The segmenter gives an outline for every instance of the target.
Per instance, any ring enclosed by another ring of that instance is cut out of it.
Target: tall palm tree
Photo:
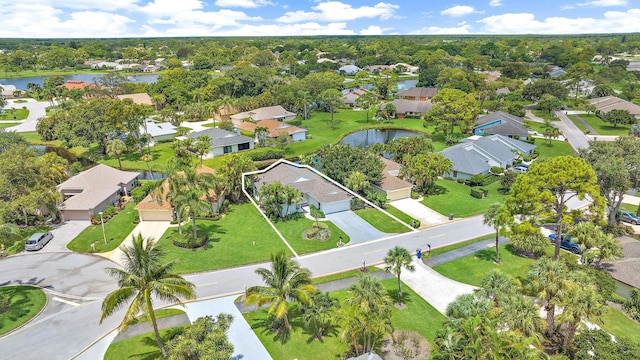
[[[149,154],[145,154],[139,159],[142,161],[146,163],[147,165],[148,170],[151,177],[151,180],[154,180],[153,172],[151,170],[150,166],[150,162],[154,159],[152,154],[148,153]]]
[[[495,230],[495,260],[497,264],[500,264],[499,249],[499,232],[505,226],[504,216],[501,215],[501,204],[495,203],[491,204],[484,214],[483,221],[484,224],[493,227]]]
[[[285,216],[289,214],[289,210],[291,205],[301,202],[303,199],[302,192],[299,190],[290,186],[285,186],[284,188],[283,195],[283,199],[286,206]]]
[[[258,306],[269,304],[268,313],[284,321],[284,330],[289,332],[290,326],[288,318],[289,300],[295,300],[307,305],[311,300],[311,296],[316,290],[311,281],[311,272],[307,269],[302,267],[288,257],[283,251],[271,255],[271,269],[260,268],[255,271],[262,279],[266,284],[266,286],[255,286],[248,289],[245,303],[249,305],[254,304]]]
[[[184,171],[185,177],[184,188],[175,199],[179,206],[177,211],[184,211],[190,214],[192,222],[193,238],[197,240],[197,230],[196,217],[202,214],[213,210],[213,203],[202,199],[208,199],[209,192],[215,187],[215,179],[209,174],[199,174],[193,169],[187,169]]]
[[[415,267],[412,263],[411,255],[407,249],[397,246],[389,250],[386,257],[384,259],[385,265],[385,271],[389,271],[396,274],[397,278],[398,288],[398,304],[402,304],[403,297],[402,293],[401,278],[402,267],[411,272],[415,271]]]
[[[119,169],[122,169],[121,162],[121,156],[123,155],[127,148],[126,144],[121,140],[119,139],[114,139],[107,142],[106,150],[108,155],[111,156],[115,157],[118,159]]]
[[[123,320],[119,326],[120,331],[126,331],[127,327],[134,322],[141,311],[147,316],[153,327],[156,340],[164,358],[168,357],[160,336],[153,307],[153,298],[155,297],[166,302],[182,304],[181,299],[195,299],[195,285],[187,281],[180,276],[171,272],[176,262],[162,262],[164,253],[161,249],[156,247],[153,239],[144,239],[140,233],[133,239],[132,246],[121,246],[123,257],[123,269],[115,268],[106,268],[108,274],[117,279],[119,288],[107,295],[102,304],[102,314],[100,323],[115,312],[129,303]]]
[[[565,348],[570,347],[579,325],[583,320],[596,321],[607,311],[603,297],[598,293],[598,289],[591,282],[587,275],[583,273],[575,273],[572,277],[567,290],[561,297],[560,304],[563,308],[562,313],[558,316],[559,324],[565,324],[564,337],[563,342]]]
[[[351,190],[357,193],[361,193],[370,188],[371,186],[367,175],[359,171],[352,171],[345,180],[345,185]]]
[[[500,305],[497,316],[499,324],[503,327],[527,337],[539,339],[545,323],[539,314],[539,308],[532,299],[519,294],[515,294],[505,298]]]
[[[545,257],[532,265],[527,275],[531,288],[538,298],[544,301],[544,308],[547,314],[547,331],[550,335],[555,332],[555,309],[560,297],[567,287],[567,281],[568,267],[562,262]]]
[[[494,271],[489,272],[481,282],[480,288],[475,291],[482,297],[493,301],[497,307],[501,305],[501,300],[513,294],[516,290],[513,280],[509,275],[494,270]]]
[[[195,150],[198,155],[199,155],[200,159],[200,164],[202,164],[204,155],[205,155],[211,151],[212,146],[211,137],[208,135],[204,134],[197,137],[195,146]]]

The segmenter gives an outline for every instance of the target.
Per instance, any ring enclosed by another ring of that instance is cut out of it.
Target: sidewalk
[[[432,267],[446,263],[472,254],[485,249],[490,248],[495,246],[495,239],[478,242],[441,254],[431,257],[425,257],[423,256],[422,260],[425,265]],[[499,238],[499,244],[505,244],[509,241],[505,238],[501,236]]]

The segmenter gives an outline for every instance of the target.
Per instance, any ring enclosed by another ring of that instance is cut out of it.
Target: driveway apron
[[[349,244],[355,244],[386,237],[390,234],[388,234],[380,231],[371,225],[352,211],[344,211],[327,215],[326,217],[351,238]]]
[[[65,222],[54,226],[50,232],[53,234],[53,239],[42,249],[38,252],[44,253],[65,252],[71,252],[71,250],[67,249],[67,244],[76,237],[84,230],[91,225],[90,221],[67,221]]]

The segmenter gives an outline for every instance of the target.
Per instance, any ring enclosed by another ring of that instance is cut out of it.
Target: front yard
[[[403,225],[399,222],[388,216],[382,212],[376,209],[372,208],[367,208],[359,210],[354,212],[378,230],[382,232],[390,234],[403,233],[411,231],[411,229]],[[408,225],[411,225],[410,219],[408,223]],[[405,214],[405,219],[407,217]]]
[[[317,240],[307,240],[302,237],[302,232],[307,229],[315,225],[315,221],[305,218],[298,219],[278,222],[274,224],[279,231],[298,254],[302,254],[325,250],[336,248],[340,238],[340,236],[345,244],[349,242],[349,236],[341,230],[330,221],[322,221],[321,224],[327,225],[331,233],[331,238],[323,241]],[[265,231],[267,228],[265,223],[265,225]]]
[[[93,252],[107,252],[116,249],[135,227],[134,221],[138,215],[138,211],[134,209],[136,203],[130,202],[126,204],[125,208],[104,224],[107,242],[105,245],[101,224],[89,226],[67,245],[67,249],[77,252],[82,252],[86,253]],[[95,243],[95,249],[91,246]]]
[[[615,127],[609,123],[605,122],[597,116],[593,115],[581,114],[580,117],[587,123],[597,131],[599,135],[611,135],[624,136],[629,134],[630,125],[619,125]]]
[[[467,185],[458,183],[452,180],[437,180],[436,185],[438,192],[436,195],[425,196],[421,202],[426,206],[434,210],[443,215],[449,216],[452,212],[456,218],[465,217],[482,214],[486,211],[491,204],[496,203],[502,203],[506,196],[498,191],[500,187],[500,182],[496,181],[489,185],[480,187],[476,187],[476,189],[482,188],[488,190],[488,194],[486,198],[480,199],[470,196],[471,187]]]

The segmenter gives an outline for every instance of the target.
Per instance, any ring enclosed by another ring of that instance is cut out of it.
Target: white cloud
[[[630,9],[625,12],[617,11],[608,11],[604,13],[602,18],[593,18],[589,17],[581,18],[551,17],[540,20],[536,19],[534,14],[528,13],[510,13],[486,17],[477,22],[484,24],[481,33],[505,34],[572,34],[595,33],[608,33],[614,30],[617,32],[636,32],[640,31],[640,9]]]
[[[238,27],[230,29],[225,29],[206,34],[210,36],[271,36],[276,35],[289,36],[300,35],[305,36],[328,35],[356,35],[356,32],[347,28],[346,22],[339,22],[324,24],[320,24],[316,22],[306,22],[308,23],[288,24],[276,24],[250,25],[244,24]]]
[[[322,2],[311,8],[315,11],[300,11],[288,12],[277,19],[278,22],[287,23],[295,23],[312,21],[335,22],[355,20],[361,18],[374,18],[378,17],[384,21],[393,17],[395,12],[400,6],[388,3],[380,2],[372,6],[363,6],[355,8],[351,5],[337,1]]]
[[[590,1],[582,3],[577,3],[576,6],[600,7],[624,6],[628,5],[628,0],[593,0],[595,1]]]
[[[363,29],[358,33],[361,35],[382,35],[383,33],[383,29],[379,26],[374,25],[370,25],[368,28],[364,29]]]
[[[445,15],[453,17],[459,17],[471,14],[476,12],[476,11],[473,6],[457,5],[452,7],[451,7],[440,12],[441,15]]]
[[[225,8],[232,7],[251,8],[255,8],[267,5],[273,5],[273,3],[269,1],[265,0],[217,0],[214,4],[219,7],[223,7]]]
[[[149,2],[144,6],[139,8],[139,10],[153,17],[164,17],[186,12],[203,9],[202,1],[198,0],[154,0],[153,2]]]
[[[442,34],[446,35],[451,34],[470,34],[471,26],[472,25],[466,24],[461,26],[455,27],[439,27],[435,26],[425,27],[411,33],[415,35],[422,34]]]
[[[126,9],[135,7],[140,0],[93,0],[89,1],[85,0],[40,0],[39,3],[45,4],[55,8],[64,8],[78,10],[97,10],[112,11],[118,9]]]
[[[490,0],[489,5],[489,6],[494,7],[500,6],[502,5],[502,1],[500,0]]]

